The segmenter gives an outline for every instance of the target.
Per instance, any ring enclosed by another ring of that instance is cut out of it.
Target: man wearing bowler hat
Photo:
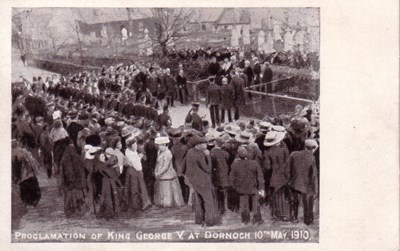
[[[254,213],[252,223],[255,224],[260,224],[263,222],[260,210],[260,208],[257,196],[264,196],[265,193],[264,188],[264,180],[262,170],[260,165],[256,161],[247,159],[248,154],[246,148],[241,145],[238,150],[238,156],[239,158],[235,160],[231,167],[230,180],[231,185],[240,196],[240,208],[242,223],[246,224],[250,222],[250,208],[249,201],[253,202],[252,203],[252,209]]]
[[[315,158],[313,154],[317,148],[318,144],[315,140],[311,139],[307,139],[305,142],[305,149],[301,151],[295,151],[290,155],[289,160],[290,178],[288,184],[292,187],[293,191],[293,205],[294,209],[292,219],[294,222],[298,222],[298,211],[299,201],[301,200],[303,205],[304,217],[304,224],[309,225],[313,223],[313,202],[317,195],[318,187],[318,176],[316,166]]]
[[[216,125],[220,126],[219,107],[219,103],[220,105],[222,99],[221,96],[221,88],[217,85],[215,83],[215,76],[211,76],[207,79],[209,79],[209,84],[207,95],[207,106],[209,106],[210,114],[213,129]]]
[[[186,177],[193,187],[195,194],[195,223],[198,224],[210,226],[218,225],[221,223],[219,214],[216,203],[216,200],[213,193],[214,188],[212,183],[211,174],[212,173],[210,159],[206,154],[207,141],[205,138],[195,135],[189,139],[188,145],[191,147],[186,154],[184,161],[185,166],[184,168]]]

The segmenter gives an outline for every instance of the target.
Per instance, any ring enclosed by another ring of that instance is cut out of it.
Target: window
[[[206,29],[206,25],[204,24],[203,23],[201,27],[204,32]]]

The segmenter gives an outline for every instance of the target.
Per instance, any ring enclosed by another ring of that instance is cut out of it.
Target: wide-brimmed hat
[[[118,121],[116,124],[116,125],[118,128],[122,128],[126,125],[124,121]]]
[[[201,135],[202,133],[202,132],[195,130],[197,129],[189,128],[185,128],[183,131],[183,136],[185,137],[197,135]]]
[[[236,135],[235,138],[238,142],[243,143],[249,143],[254,141],[254,139],[253,134],[247,131],[242,131],[241,133]]]
[[[62,115],[62,112],[58,110],[56,111],[54,111],[52,115],[53,116],[53,120],[60,119],[61,119]]]
[[[101,150],[101,148],[96,146],[88,145],[88,144],[84,146],[85,156],[86,159],[94,159],[94,154],[99,151]]]
[[[282,126],[275,125],[277,126],[272,126],[271,130],[272,128],[272,131],[282,132],[285,132],[287,130]]]
[[[217,138],[221,135],[221,132],[218,132],[217,130],[211,128],[207,130],[209,131],[205,134],[205,136],[206,140],[209,141],[215,140]]]
[[[272,125],[270,122],[265,121],[261,121],[259,124],[259,130],[262,131],[269,131],[271,129]]]
[[[294,117],[291,121],[290,126],[286,130],[296,135],[302,135],[308,131],[309,129],[309,123],[307,119],[303,117]]]
[[[123,127],[121,131],[121,136],[125,138],[126,137],[130,136],[134,137],[138,136],[141,132],[141,130],[140,129],[130,125]]]
[[[168,144],[170,142],[169,137],[165,136],[160,136],[155,139],[155,144],[161,145],[162,144]]]
[[[240,133],[240,127],[234,124],[229,124],[224,127],[224,131],[229,134],[238,135],[236,134]]]
[[[197,136],[199,135],[194,135],[194,136],[190,138],[188,143],[189,147],[193,147],[199,144],[207,143],[207,140],[203,137]]]
[[[178,128],[169,128],[168,130],[167,128],[167,133],[170,138],[173,138],[178,139],[182,138],[182,129]]]
[[[306,139],[305,142],[305,146],[309,148],[317,148],[318,146],[318,144],[316,140],[312,139]]]
[[[115,119],[111,117],[109,117],[105,119],[104,122],[107,126],[109,126],[115,124]]]
[[[271,131],[266,134],[263,144],[266,146],[272,146],[280,142],[284,139],[285,135],[285,133],[283,132]]]
[[[74,109],[73,109],[69,111],[67,115],[71,118],[76,118],[74,117],[78,116],[78,111]]]

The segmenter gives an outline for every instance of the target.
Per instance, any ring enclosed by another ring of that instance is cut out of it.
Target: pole
[[[312,100],[299,98],[287,96],[275,94],[266,93],[257,91],[247,90],[245,90],[243,91],[248,92],[261,95],[273,97],[283,98],[295,100],[311,103],[315,102]]]

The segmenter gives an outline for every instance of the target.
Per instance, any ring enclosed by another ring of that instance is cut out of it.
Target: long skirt
[[[173,178],[175,179],[167,180],[156,180],[155,184],[155,188],[154,201],[155,205],[166,207],[181,207],[185,205],[184,202],[179,182],[177,178]]]
[[[290,221],[292,212],[291,199],[290,189],[286,186],[285,186],[278,189],[274,188],[272,189],[271,198],[271,214],[273,218],[278,220],[285,221]]]
[[[36,206],[39,202],[41,198],[41,190],[37,179],[36,176],[34,176],[27,179],[20,183],[20,195],[22,202],[26,205],[32,206]]]
[[[84,193],[83,189],[65,189],[64,192],[64,212],[67,218],[75,216],[83,216],[85,213],[86,209],[85,202]]]

